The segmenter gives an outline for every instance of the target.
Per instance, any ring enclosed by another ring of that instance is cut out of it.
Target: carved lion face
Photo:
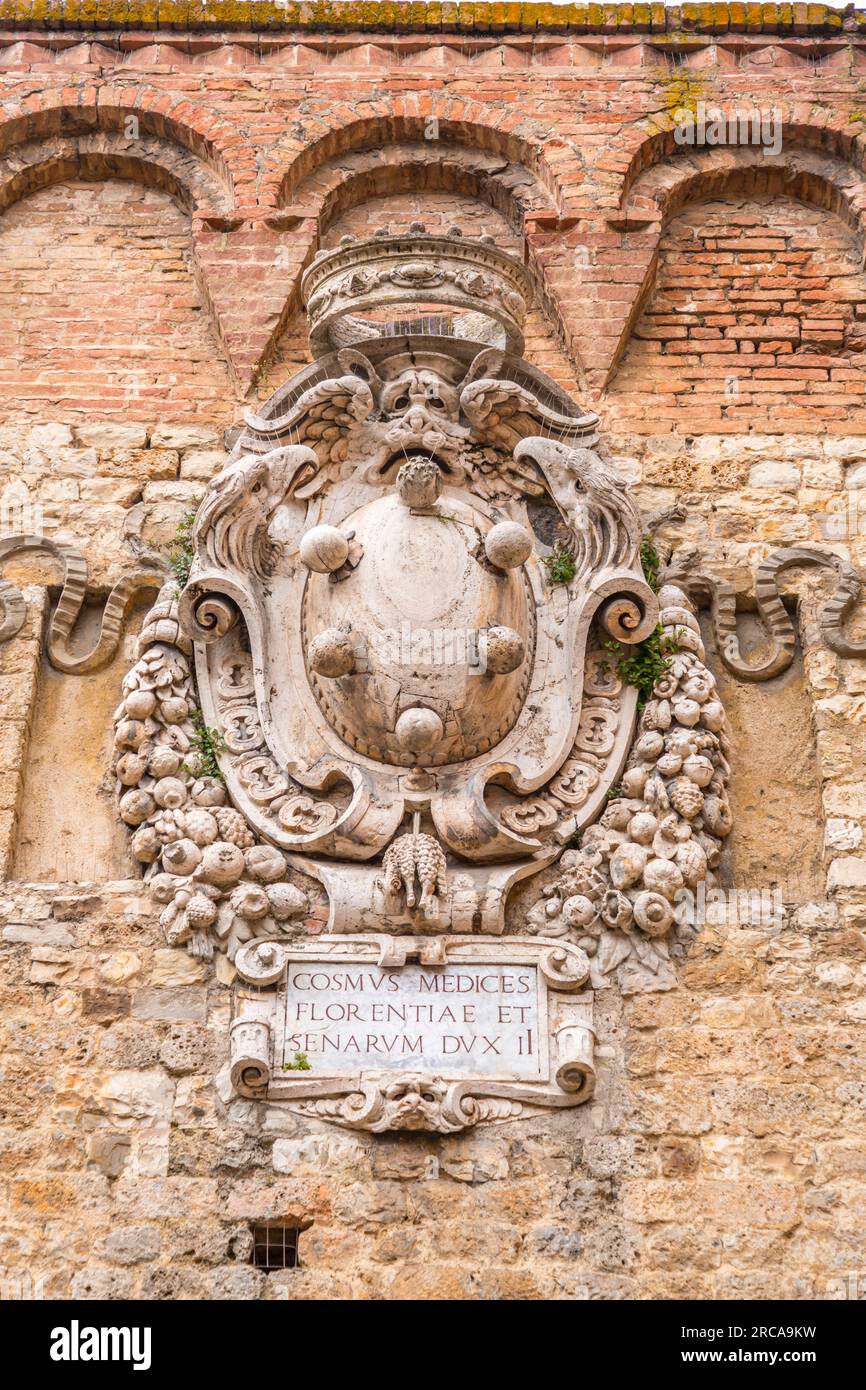
[[[423,410],[431,417],[441,417],[456,421],[458,410],[458,393],[431,369],[409,369],[384,387],[381,398],[381,409],[388,415],[403,416],[413,409]]]

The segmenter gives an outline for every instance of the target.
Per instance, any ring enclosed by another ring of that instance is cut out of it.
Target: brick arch
[[[28,190],[28,176],[33,178],[31,189],[70,175],[127,178],[165,189],[193,213],[191,245],[194,271],[217,334],[226,350],[238,388],[245,390],[258,357],[256,335],[267,337],[274,312],[274,287],[268,279],[275,247],[259,245],[271,235],[259,232],[256,190],[256,152],[241,130],[182,97],[136,86],[120,88],[93,85],[77,89],[71,102],[68,91],[43,93],[0,105],[0,166],[6,155],[9,181],[6,206]],[[61,142],[54,158],[47,154],[40,171],[17,168],[23,152],[26,164],[28,148],[51,141]],[[251,256],[263,256],[263,285],[250,278]],[[138,139],[126,135],[127,121],[133,115],[139,123]],[[245,275],[244,294],[238,296],[238,283]],[[235,232],[228,247],[224,232]]]
[[[665,186],[656,168],[640,180],[642,213],[651,213],[644,239],[652,249],[642,293],[622,334],[622,355],[611,370],[606,408],[619,428],[678,428],[696,433],[739,427],[773,434],[789,428],[798,411],[816,427],[829,420],[860,433],[864,426],[863,388],[866,383],[866,277],[863,273],[866,178],[850,166],[808,150],[779,161],[762,161],[759,153],[745,149],[707,152],[693,157],[693,168]]]
[[[0,215],[19,200],[52,185],[78,180],[97,183],[116,178],[166,192],[191,219],[189,244],[193,271],[216,337],[222,341],[237,380],[243,377],[232,351],[234,345],[226,318],[232,297],[221,288],[236,270],[233,265],[222,273],[219,258],[209,254],[222,231],[237,224],[231,190],[221,172],[190,147],[160,135],[146,133],[143,119],[138,139],[130,140],[124,133],[122,120],[116,109],[109,124],[93,124],[94,109],[89,107],[83,120],[77,112],[73,117],[56,106],[44,121],[35,121],[36,130],[54,130],[16,143],[8,127],[0,125]],[[19,123],[14,133],[20,135],[25,126]]]
[[[73,158],[54,152],[0,183],[2,248],[5,274],[3,302],[6,347],[21,365],[16,377],[3,381],[3,404],[11,419],[87,419],[95,404],[107,419],[139,422],[158,419],[222,418],[231,383],[198,275],[189,216],[169,179],[144,176],[99,154],[81,160],[72,140]]]
[[[578,152],[565,141],[523,117],[517,117],[511,106],[487,106],[438,94],[421,98],[413,93],[404,99],[394,99],[384,111],[382,102],[362,102],[329,113],[328,128],[314,118],[307,118],[308,139],[296,138],[291,149],[279,144],[271,153],[260,191],[262,202],[275,208],[286,207],[294,198],[300,184],[328,161],[357,151],[425,141],[442,159],[443,149],[464,146],[504,158],[532,173],[547,192],[553,208],[563,212],[570,196],[563,185],[556,165],[564,159],[579,160]]]
[[[27,142],[0,159],[0,214],[21,198],[53,184],[70,180],[100,182],[109,179],[123,179],[165,191],[188,213],[209,216],[229,213],[230,199],[221,182],[198,158],[157,137],[144,137],[133,146],[114,133],[99,132],[87,135],[58,136]]]
[[[778,156],[765,156],[759,148],[748,146],[724,146],[690,151],[683,157],[653,167],[638,179],[621,210],[621,222],[627,226],[663,224],[690,201],[727,195],[726,191],[785,194],[829,209],[847,221],[857,233],[862,233],[866,217],[866,175],[846,161],[808,149],[796,149]]]
[[[244,150],[240,132],[209,112],[189,102],[152,89],[134,87],[116,88],[91,86],[79,89],[73,104],[59,91],[32,94],[19,102],[4,102],[0,108],[0,156],[23,144],[53,137],[81,136],[98,132],[123,132],[129,116],[137,118],[141,133],[184,151],[201,162],[218,179],[231,206],[244,199],[244,190],[253,189],[253,152]],[[255,201],[252,192],[245,201]]]
[[[629,302],[623,304],[603,354],[594,362],[593,383],[599,389],[609,384],[654,287],[660,241],[666,223],[692,201],[747,195],[792,197],[835,213],[848,223],[863,244],[866,239],[866,175],[845,159],[823,153],[817,148],[785,148],[784,140],[780,156],[767,156],[756,146],[677,147],[677,157],[648,166],[639,176],[616,214],[609,218],[609,225],[621,233],[623,244],[627,245],[636,289]],[[738,108],[732,104],[727,109],[730,115]]]
[[[305,178],[296,189],[294,210],[297,215],[316,219],[320,239],[339,216],[371,198],[423,189],[453,192],[482,200],[504,215],[517,231],[523,231],[527,214],[557,215],[547,190],[523,166],[509,163],[503,166],[502,159],[473,147],[450,147],[445,157],[427,142],[422,142],[396,143],[377,150],[363,150],[330,159]]]
[[[866,135],[861,124],[851,120],[846,112],[816,110],[812,103],[750,102],[745,93],[741,100],[718,100],[708,97],[705,104],[729,118],[755,109],[772,112],[781,124],[782,158],[787,158],[793,150],[811,150],[866,171]],[[599,204],[612,211],[625,206],[638,179],[656,165],[689,157],[693,147],[678,144],[675,137],[676,125],[672,112],[664,112],[621,133],[617,145],[619,171],[614,172],[608,183],[608,193]]]
[[[583,255],[571,268],[569,293],[574,307],[571,317],[588,384],[594,392],[602,392],[609,382],[652,286],[657,248],[664,218],[690,197],[701,197],[701,181],[688,183],[695,170],[695,148],[676,143],[673,113],[665,111],[618,132],[616,146],[593,168],[595,220],[587,225],[594,234]],[[816,111],[810,103],[774,102],[771,109],[782,125],[782,153],[774,162],[784,169],[810,155],[824,166],[824,183],[840,189],[840,211],[847,219],[860,194],[845,195],[851,179],[866,169],[866,132],[846,114]],[[744,159],[767,166],[773,162],[754,147],[721,146],[711,149],[717,164],[712,173],[715,196],[719,194],[718,173],[741,166]],[[729,117],[754,109],[767,110],[767,104],[749,103],[747,95],[737,101],[717,100],[708,95],[706,104]],[[577,228],[571,243],[579,250],[584,232]],[[817,196],[819,185],[813,177],[810,187]],[[610,233],[618,235],[616,243],[609,243]]]

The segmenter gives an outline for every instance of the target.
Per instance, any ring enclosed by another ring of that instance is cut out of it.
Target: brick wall
[[[861,270],[862,255],[852,231],[832,214],[779,195],[770,199],[699,203],[673,219],[663,235],[656,285],[609,392],[610,417],[653,434],[669,428],[690,432],[733,430],[817,430],[824,422],[846,422],[853,433],[866,427],[866,278]]]
[[[223,420],[230,394],[227,370],[190,267],[189,220],[165,192],[111,179],[101,183],[61,183],[35,193],[8,209],[0,222],[0,414],[5,422],[22,420],[83,421]]]

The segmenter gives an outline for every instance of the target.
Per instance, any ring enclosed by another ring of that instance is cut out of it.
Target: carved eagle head
[[[235,569],[264,581],[272,575],[280,547],[269,535],[269,528],[275,512],[296,485],[319,466],[315,453],[304,445],[291,445],[277,448],[263,455],[246,455],[230,464],[211,482],[197,514],[193,534],[197,555],[203,555],[220,568]]]
[[[594,450],[577,443],[535,436],[520,441],[514,448],[514,458],[518,461],[531,460],[540,468],[572,532],[576,577],[606,568],[632,567],[635,562],[641,538],[641,519],[636,507],[611,469]]]

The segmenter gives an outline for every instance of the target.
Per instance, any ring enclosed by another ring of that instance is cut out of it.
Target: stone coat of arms
[[[172,942],[211,957],[235,992],[231,1074],[236,1089],[355,1127],[451,1129],[585,1100],[592,1092],[592,988],[641,976],[667,988],[671,950],[689,929],[676,912],[677,893],[712,874],[729,821],[724,718],[686,594],[669,584],[656,595],[641,570],[641,518],[599,443],[596,419],[521,357],[530,273],[486,238],[438,237],[418,228],[318,253],[302,283],[315,359],[248,419],[227,466],[208,486],[193,524],[194,562],[184,588],[166,585],[147,622],[116,719],[118,802]],[[671,654],[643,710],[616,657],[661,632]],[[479,997],[428,1021],[406,998],[455,993]],[[535,898],[513,923],[508,897],[519,882],[550,870]],[[394,995],[394,1017],[377,1013],[376,992]]]

